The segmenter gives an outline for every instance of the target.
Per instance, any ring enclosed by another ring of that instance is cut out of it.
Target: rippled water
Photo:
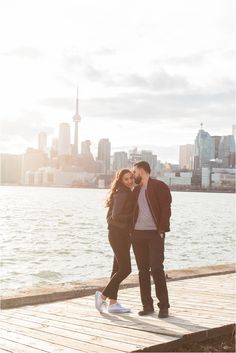
[[[5,294],[12,289],[49,283],[73,281],[105,276],[109,276],[112,262],[112,252],[107,240],[107,232],[105,218],[106,210],[103,206],[106,190],[92,189],[38,188],[22,187],[10,187],[0,186],[1,278],[1,289]],[[235,194],[230,194],[173,192],[171,231],[166,237],[165,268],[170,269],[211,264],[230,263],[235,261],[235,223],[234,219],[235,207]],[[134,259],[132,254],[132,263],[133,271],[137,270]]]

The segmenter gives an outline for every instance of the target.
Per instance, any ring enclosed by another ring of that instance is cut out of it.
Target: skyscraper
[[[133,164],[141,160],[142,160],[142,154],[139,152],[137,147],[135,147],[135,148],[129,151],[129,159],[131,164]]]
[[[38,149],[44,152],[46,152],[47,148],[47,134],[44,132],[40,132],[38,135]]]
[[[141,160],[148,162],[150,166],[151,170],[151,176],[156,176],[157,170],[157,155],[153,155],[153,152],[149,150],[142,150],[141,153]]]
[[[4,154],[0,154],[0,184],[20,184],[21,182],[22,168],[22,155]]]
[[[78,88],[77,86],[77,90],[76,107],[76,111],[74,117],[73,115],[73,120],[75,124],[74,137],[73,153],[74,155],[78,155],[78,145],[79,147],[78,140],[78,124],[81,120],[81,118],[79,114],[79,103],[78,92]]]
[[[217,159],[219,158],[219,149],[220,141],[222,136],[212,136],[213,147],[214,153],[214,157],[212,158]]]
[[[58,151],[58,155],[60,156],[65,155],[69,155],[71,154],[71,150],[70,131],[70,127],[68,123],[61,123],[59,127],[59,132]]]
[[[128,166],[128,157],[127,152],[121,151],[114,153],[113,166],[113,170],[116,171],[123,168],[127,168]]]
[[[236,124],[233,124],[232,127],[232,134],[234,137],[236,142]]]
[[[90,154],[91,152],[90,148],[91,144],[91,141],[89,140],[84,140],[86,141],[82,141],[81,146],[81,154]]]
[[[201,169],[203,165],[207,165],[210,160],[214,158],[214,153],[213,142],[211,137],[209,133],[203,130],[202,127],[203,124],[201,122],[201,127],[195,140],[194,153],[194,169]]]
[[[185,145],[180,145],[179,148],[179,165],[180,169],[184,169],[191,170],[193,169],[194,151],[194,145],[192,144],[187,144]]]
[[[232,163],[230,161],[232,157],[235,153],[235,140],[233,135],[229,135],[227,136],[222,136],[219,145],[219,159],[223,160],[222,161],[222,166],[225,167],[231,167]]]
[[[109,140],[110,139],[105,138],[104,139],[100,139],[98,145],[98,153],[97,160],[102,161],[103,161],[105,174],[109,174],[110,172],[110,167],[111,149],[111,144]]]

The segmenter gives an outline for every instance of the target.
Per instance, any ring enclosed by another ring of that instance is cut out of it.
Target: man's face
[[[142,180],[141,172],[139,168],[136,167],[138,166],[134,166],[133,170],[134,180],[136,184],[140,184]]]

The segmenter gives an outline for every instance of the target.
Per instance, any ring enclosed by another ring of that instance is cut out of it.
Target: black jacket
[[[149,179],[146,191],[146,196],[149,207],[155,223],[157,227],[158,232],[163,233],[170,231],[170,227],[171,205],[172,199],[170,191],[168,186],[163,182],[159,180],[150,178]],[[134,188],[133,192],[134,200],[134,208],[133,227],[134,227],[138,217],[138,198],[141,187],[139,185]]]
[[[131,227],[133,216],[133,195],[131,189],[127,187],[123,186],[118,189],[118,190],[112,197],[111,205],[108,210],[107,217],[108,229],[110,229],[114,227],[122,229],[130,229]]]

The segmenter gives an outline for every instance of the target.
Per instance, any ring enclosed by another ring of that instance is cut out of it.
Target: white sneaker
[[[105,311],[107,308],[107,303],[102,297],[102,293],[100,291],[96,291],[95,296],[95,306],[98,311],[101,312]]]
[[[123,306],[119,303],[114,303],[116,304],[109,305],[108,308],[108,312],[111,313],[127,313],[131,311],[130,309]]]

